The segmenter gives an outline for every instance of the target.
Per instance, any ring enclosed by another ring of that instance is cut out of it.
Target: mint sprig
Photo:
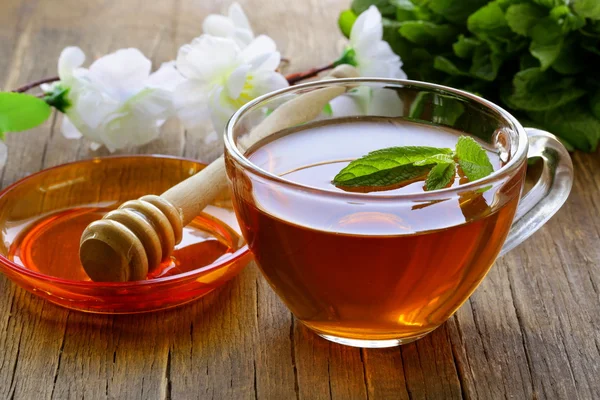
[[[502,106],[529,125],[533,124],[558,136],[577,150],[595,151],[600,142],[600,97],[596,95],[600,88],[600,0],[348,0],[351,9],[343,11],[339,21],[343,34],[349,35],[360,14],[374,4],[382,14],[381,26],[383,38],[403,61],[402,69],[410,79],[450,86],[476,94]],[[433,105],[423,111],[434,117],[437,109],[443,110],[445,125],[455,126],[451,119],[461,111]],[[411,108],[420,114],[418,97]]]
[[[337,187],[348,190],[354,190],[361,189],[367,191],[400,185],[411,182],[417,179],[425,178],[425,190],[430,191],[445,188],[453,182],[456,174],[457,163],[466,177],[471,181],[480,179],[492,173],[493,167],[485,150],[472,138],[465,136],[461,136],[455,149],[418,146],[392,147],[371,152],[365,156],[353,161],[336,175],[332,182]]]
[[[493,172],[493,167],[488,157],[486,152],[475,140],[470,137],[465,136],[461,136],[458,141],[456,148],[456,158],[458,159],[458,163],[466,176],[471,182],[487,176]]]

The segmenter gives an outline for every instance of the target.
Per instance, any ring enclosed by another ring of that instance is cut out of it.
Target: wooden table
[[[414,344],[388,350],[364,350],[331,344],[298,325],[252,265],[224,287],[201,300],[175,310],[145,315],[112,317],[71,312],[34,297],[0,276],[0,399],[189,399],[328,399],[403,399],[506,398],[591,399],[600,397],[600,155],[575,153],[576,182],[568,203],[549,224],[513,252],[498,261],[478,290],[448,323]],[[0,5],[0,81],[5,90],[55,74],[58,55],[65,45],[79,45],[87,54],[89,60],[123,47],[139,47],[156,64],[174,58],[178,47],[200,34],[202,19],[210,12],[221,12],[229,2],[214,0],[1,0]],[[295,71],[329,62],[337,55],[341,38],[336,25],[337,15],[351,0],[247,0],[243,2],[256,31],[271,35]],[[90,151],[87,141],[70,141],[60,135],[60,116],[55,116],[43,126],[24,133],[8,135],[9,162],[2,172],[2,187],[48,166],[107,153]],[[177,124],[169,123],[161,139],[134,151],[211,158],[218,149],[206,149],[199,132],[184,132]]]

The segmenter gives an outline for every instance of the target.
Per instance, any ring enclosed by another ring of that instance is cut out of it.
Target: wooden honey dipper
[[[86,273],[93,281],[118,282],[141,280],[171,256],[175,245],[181,241],[183,229],[190,222],[227,187],[224,157],[221,156],[198,173],[183,181],[160,195],[147,195],[135,200],[125,202],[117,209],[106,214],[103,218],[88,225],[82,235],[80,243],[80,260]],[[238,146],[244,149],[273,133],[285,128],[307,122],[316,118],[328,102],[345,92],[346,88],[342,86],[329,86],[305,93],[280,106],[246,136],[239,139]],[[342,65],[333,70],[328,76],[329,78],[354,77],[359,75],[353,67]]]

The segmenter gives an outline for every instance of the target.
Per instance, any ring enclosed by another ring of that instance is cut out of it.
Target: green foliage
[[[339,172],[333,180],[333,184],[343,189],[354,190],[358,188],[367,191],[384,189],[422,178],[427,174],[425,182],[425,190],[429,191],[445,188],[454,181],[457,163],[471,182],[485,177],[493,172],[493,167],[485,150],[471,137],[461,136],[458,140],[455,151],[448,148],[440,148],[421,146],[392,147],[374,151],[360,158],[353,161]],[[411,109],[411,113],[417,112]]]
[[[431,165],[423,165],[423,161],[438,155],[452,155],[452,149],[417,146],[407,146],[405,147],[395,147],[374,151],[363,157],[353,161],[336,175],[333,182],[336,186],[349,188],[364,187],[384,187],[411,180],[423,176],[431,169]],[[433,160],[428,164],[435,164],[438,162]]]
[[[4,92],[0,92],[0,139],[3,139],[6,132],[17,132],[27,130],[42,124],[50,116],[51,110],[50,106],[43,100],[31,95],[20,93]]]
[[[343,34],[348,38],[350,35],[352,27],[357,17],[353,10],[344,10],[340,15],[338,19],[338,25]]]
[[[471,181],[477,180],[487,176],[493,172],[493,167],[489,159],[485,150],[472,138],[465,136],[461,136],[456,146],[456,155],[458,162],[466,177]]]
[[[402,59],[403,67],[409,78],[442,84],[473,92],[501,105],[523,121],[531,122],[559,136],[562,140],[578,149],[589,151],[596,147],[600,138],[600,80],[597,76],[600,69],[600,1],[596,0],[353,0],[351,9],[357,16],[371,5],[376,5],[384,16],[384,38]],[[347,22],[342,31],[350,29]]]

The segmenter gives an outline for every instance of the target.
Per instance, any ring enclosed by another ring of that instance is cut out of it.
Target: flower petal
[[[181,121],[186,128],[191,129],[199,126],[205,123],[208,117],[208,92],[209,88],[205,85],[197,81],[190,81],[184,82],[176,87],[173,98],[173,102],[178,116]]]
[[[384,88],[370,88],[371,92],[370,101],[368,105],[368,115],[372,115],[386,117],[400,117],[403,113],[403,101],[395,90]]]
[[[228,96],[233,99],[237,99],[240,95],[246,83],[247,75],[251,67],[247,63],[239,67],[231,73],[229,77],[226,85],[227,91]]]
[[[104,56],[95,61],[89,68],[90,73],[93,79],[104,85],[107,90],[110,90],[112,96],[125,100],[130,96],[140,91],[144,86],[144,82],[149,76],[151,68],[151,61],[142,54],[138,49],[132,48],[120,49],[113,53]]]
[[[235,32],[236,28],[233,21],[229,18],[222,15],[210,14],[205,19],[203,23],[203,32],[210,35],[225,38],[229,38],[233,36]]]
[[[63,118],[61,128],[62,133],[65,138],[70,139],[78,139],[82,137],[81,133],[74,124],[70,121],[69,117],[65,115]]]
[[[250,63],[252,70],[256,70],[275,71],[279,65],[281,60],[280,52],[272,52],[270,53],[265,53],[257,57],[250,61]]]
[[[359,15],[352,28],[350,36],[350,40],[352,47],[359,51],[357,48],[364,48],[382,39],[383,34],[382,17],[376,6],[371,6],[365,11]]]
[[[354,116],[360,116],[365,114],[361,106],[359,101],[355,97],[348,95],[342,95],[335,98],[329,103],[331,108],[332,113],[332,117],[336,118]]]
[[[197,80],[208,83],[223,75],[224,71],[231,70],[235,65],[240,50],[239,47],[233,40],[215,37],[207,35],[203,35],[198,38],[194,39],[190,45],[183,46],[180,50],[176,62],[177,68],[186,78]]]
[[[289,84],[285,77],[277,72],[267,71],[259,71],[253,75],[253,78],[251,82],[252,88],[249,93],[253,99],[264,94],[287,87]]]
[[[181,73],[175,68],[175,61],[163,63],[158,70],[151,74],[146,82],[146,87],[157,88],[173,92],[177,86],[185,81],[185,79]]]
[[[239,28],[244,29],[252,33],[252,29],[248,19],[239,3],[235,2],[230,5],[228,12],[229,17],[232,21],[235,26]]]
[[[61,80],[66,83],[71,77],[74,69],[79,67],[84,64],[85,59],[85,55],[79,47],[71,46],[63,49],[59,57],[58,62],[58,73]]]
[[[236,27],[234,34],[233,33],[233,38],[236,42],[240,48],[243,48],[250,44],[254,38],[254,36],[253,32],[245,29],[237,28]]]
[[[265,35],[261,35],[256,38],[246,47],[241,51],[240,58],[245,62],[249,63],[256,58],[265,54],[272,53],[276,51],[276,45],[274,41],[269,37]]]
[[[208,106],[212,123],[215,130],[219,136],[223,134],[225,129],[226,123],[237,109],[237,107],[230,102],[223,87],[218,87],[210,93],[208,100]]]

